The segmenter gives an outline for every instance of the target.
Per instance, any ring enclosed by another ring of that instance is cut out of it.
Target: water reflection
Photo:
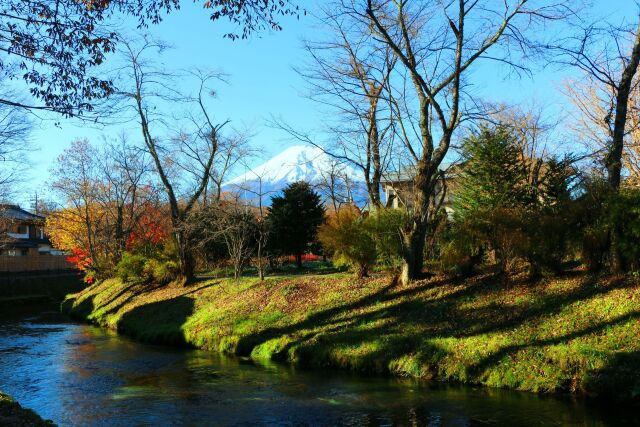
[[[634,425],[634,414],[609,413],[582,403],[539,397],[531,394],[480,388],[431,385],[415,381],[383,378],[370,378],[329,371],[303,371],[275,364],[258,365],[205,352],[174,349],[140,344],[94,327],[72,323],[51,311],[40,315],[0,320],[0,389],[13,395],[26,406],[62,425],[243,425],[464,426],[511,425],[572,426]]]

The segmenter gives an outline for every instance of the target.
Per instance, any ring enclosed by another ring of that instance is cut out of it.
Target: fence
[[[0,272],[16,272],[39,271],[65,271],[74,270],[74,266],[67,261],[65,256],[41,255],[36,256],[0,256]]]

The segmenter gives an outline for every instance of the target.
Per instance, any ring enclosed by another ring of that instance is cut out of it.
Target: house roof
[[[0,204],[0,218],[24,221],[41,221],[45,220],[45,217],[33,214],[21,208],[17,205],[7,204]]]
[[[16,239],[5,243],[2,246],[7,249],[19,249],[38,248],[39,246],[37,242],[29,240],[20,239]]]
[[[390,171],[384,174],[382,178],[382,183],[404,182],[411,181],[415,178],[416,174],[416,170],[415,166],[407,166],[402,168],[398,171]],[[438,168],[438,170],[446,173],[447,179],[452,174],[452,170],[456,165],[453,163],[446,163],[442,162]]]

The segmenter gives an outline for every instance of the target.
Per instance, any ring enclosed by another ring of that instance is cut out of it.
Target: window
[[[27,256],[28,254],[28,249],[22,249],[21,251],[21,255],[23,256]]]
[[[18,224],[18,231],[17,229],[18,234],[27,234],[28,232],[28,226],[24,224],[20,224],[19,226]]]

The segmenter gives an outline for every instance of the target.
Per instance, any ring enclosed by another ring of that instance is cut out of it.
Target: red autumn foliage
[[[143,215],[141,215],[135,230],[130,233],[126,243],[126,249],[129,251],[142,247],[155,247],[163,244],[170,236],[170,224],[168,223],[167,216],[157,208],[151,206],[147,206]]]
[[[311,253],[307,254],[303,254],[301,258],[302,258],[302,262],[308,262],[317,261],[322,259],[322,257]],[[288,258],[289,262],[294,263],[296,262],[296,257],[294,256],[289,256]]]
[[[92,260],[89,253],[77,247],[71,249],[72,254],[66,257],[67,262],[74,264],[78,270],[83,271],[91,270],[90,269],[92,265]]]

